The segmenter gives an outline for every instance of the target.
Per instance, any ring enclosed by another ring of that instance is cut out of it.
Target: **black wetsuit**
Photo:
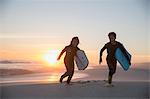
[[[112,77],[113,75],[116,71],[117,61],[115,57],[115,52],[117,48],[120,48],[124,54],[127,58],[129,61],[129,59],[123,46],[121,43],[116,41],[116,45],[115,43],[114,45],[109,42],[106,44],[104,46],[101,50],[100,53],[100,57],[102,57],[102,54],[105,49],[107,49],[107,59],[106,57],[107,64],[109,68],[109,77],[108,82],[111,83],[112,81]]]
[[[66,68],[67,71],[61,76],[61,80],[66,77],[68,76],[67,84],[68,82],[69,84],[74,73],[74,57],[76,54],[77,50],[79,50],[79,48],[78,47],[74,47],[71,45],[68,46],[66,46],[62,51],[62,52],[66,52],[66,54],[64,60],[64,61]]]

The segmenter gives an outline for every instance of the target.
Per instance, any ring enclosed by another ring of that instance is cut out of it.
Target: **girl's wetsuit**
[[[77,50],[79,50],[79,48],[78,47],[74,47],[71,45],[68,46],[67,46],[62,50],[62,54],[63,52],[67,52],[66,53],[64,60],[65,66],[67,71],[61,76],[61,80],[66,77],[68,76],[67,84],[68,82],[69,84],[74,73],[74,57],[76,54]]]

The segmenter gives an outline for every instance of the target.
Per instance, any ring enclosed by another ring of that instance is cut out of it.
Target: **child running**
[[[64,52],[66,52],[65,58],[64,59],[64,63],[67,71],[62,75],[60,79],[60,83],[62,83],[63,79],[68,76],[67,83],[68,84],[70,84],[70,82],[73,76],[74,72],[74,56],[76,56],[76,54],[77,50],[81,50],[77,47],[79,43],[79,41],[78,37],[73,37],[71,42],[70,45],[66,46],[61,52],[57,60],[61,60],[60,59]]]
[[[120,42],[116,41],[116,33],[114,32],[110,32],[108,35],[110,42],[106,43],[102,49],[101,48],[100,55],[99,64],[101,64],[102,60],[102,54],[105,49],[107,49],[107,58],[106,59],[109,70],[108,81],[105,86],[108,87],[112,87],[113,86],[112,83],[112,78],[116,71],[117,61],[117,59],[115,57],[115,50],[118,48],[120,48],[124,54],[127,59],[130,65],[131,63],[128,56],[127,55],[127,54],[124,47],[123,46]]]

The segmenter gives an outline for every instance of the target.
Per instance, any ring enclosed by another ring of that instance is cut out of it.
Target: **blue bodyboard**
[[[121,50],[120,48],[117,48],[115,52],[115,56],[117,60],[125,71],[127,71],[129,69],[130,65],[127,59],[124,54]],[[126,52],[131,62],[131,56],[127,50],[126,51]]]

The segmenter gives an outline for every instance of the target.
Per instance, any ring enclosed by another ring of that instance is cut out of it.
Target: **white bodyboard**
[[[78,50],[75,57],[75,61],[78,68],[78,70],[82,70],[86,69],[89,63],[89,62],[85,53],[83,50]]]

